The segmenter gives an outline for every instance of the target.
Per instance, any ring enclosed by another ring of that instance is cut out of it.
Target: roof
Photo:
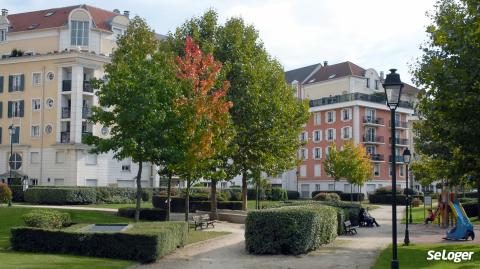
[[[291,84],[295,80],[301,83],[318,67],[320,66],[319,62],[318,64],[315,64],[292,70],[288,71],[285,72],[285,79],[287,83]]]
[[[364,76],[366,70],[363,68],[351,62],[348,61],[340,63],[331,65],[324,66],[319,69],[313,74],[310,77],[304,84],[317,83],[315,82],[325,81],[330,79],[348,76]]]
[[[404,86],[402,90],[403,93],[410,94],[410,95],[419,93],[420,91],[419,89],[407,83],[404,83]]]
[[[87,5],[75,5],[71,6],[58,8],[48,9],[16,14],[12,14],[7,17],[10,22],[10,27],[9,32],[15,32],[42,29],[61,27],[68,23],[68,17],[71,11],[77,8],[82,8],[90,12],[96,28],[111,31],[111,27],[110,23],[114,16],[124,16],[121,14]],[[32,25],[37,25],[33,29],[29,29]],[[49,16],[44,16],[48,13],[53,13]]]

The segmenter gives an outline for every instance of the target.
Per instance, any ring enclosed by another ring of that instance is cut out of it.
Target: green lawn
[[[400,268],[419,269],[471,269],[478,268],[478,264],[480,263],[480,245],[468,244],[426,244],[424,245],[411,245],[407,247],[403,246],[399,246],[398,251],[398,255]],[[474,252],[471,261],[463,261],[456,263],[452,261],[441,261],[427,260],[427,251],[432,250],[441,252],[445,249],[447,252],[454,251],[459,251]],[[381,269],[390,268],[390,264],[392,252],[391,246],[390,247],[382,251],[372,269]]]
[[[423,205],[421,205],[418,207],[413,208],[412,213],[413,224],[423,224],[425,219],[428,214],[428,209],[430,208],[429,206],[425,207],[425,216],[424,213],[424,209]],[[405,223],[406,215],[404,215],[402,221],[403,225]],[[436,204],[434,204],[432,208],[434,211],[436,208]],[[405,210],[405,206],[402,206],[402,210]]]

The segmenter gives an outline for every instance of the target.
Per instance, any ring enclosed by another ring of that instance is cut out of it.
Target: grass
[[[427,206],[425,208],[425,216],[424,213],[424,209],[423,205],[418,206],[420,207],[414,207],[412,211],[412,216],[413,224],[423,224],[425,219],[428,214],[428,209],[431,207]],[[406,214],[405,214],[402,220],[402,224],[405,224],[406,216]],[[433,204],[432,208],[434,211],[437,206],[436,204]],[[402,205],[403,210],[405,209],[404,205],[403,207]]]
[[[285,203],[282,201],[278,201],[262,200],[264,201],[260,201],[260,208],[266,208],[277,205]],[[247,200],[248,211],[249,210],[255,210],[256,201],[254,200]]]
[[[187,240],[187,244],[190,244],[206,240],[225,235],[230,234],[230,232],[209,231],[198,231],[190,230],[188,236]]]
[[[399,246],[398,251],[398,255],[400,268],[419,269],[471,269],[478,268],[478,264],[480,263],[480,245],[470,244],[423,244],[421,245]],[[442,252],[444,249],[448,252],[453,251],[463,251],[474,252],[471,261],[462,261],[458,263],[454,263],[453,261],[441,261],[427,260],[427,251],[432,250]],[[373,269],[379,269],[390,268],[391,255],[392,251],[391,247],[386,248],[388,249],[383,250],[372,268]]]
[[[135,208],[136,206],[136,204],[128,204],[122,203],[124,204],[96,204],[82,205],[78,207],[104,208],[115,209],[127,207],[131,207]],[[141,208],[153,208],[152,202],[142,202],[141,204]]]
[[[474,224],[480,225],[480,221],[479,221],[478,217],[472,217],[471,216],[470,221]]]

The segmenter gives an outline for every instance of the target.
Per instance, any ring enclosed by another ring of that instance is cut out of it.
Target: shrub
[[[0,183],[0,204],[3,203],[8,203],[12,198],[12,192],[7,184],[3,183]]]
[[[478,216],[478,212],[477,205],[478,205],[476,201],[475,201],[471,203],[467,203],[463,204],[462,205],[468,217],[473,217]]]
[[[365,194],[363,193],[342,193],[340,196],[341,200],[344,201],[358,201],[360,197],[360,201],[363,201],[365,198]]]
[[[317,249],[320,245],[328,243],[334,240],[337,235],[337,213],[335,209],[331,207],[325,206],[317,208],[305,206],[299,207],[290,207],[249,212],[246,219],[245,230],[245,236],[246,250],[251,253],[260,254],[292,254],[296,255]]]
[[[287,192],[285,189],[281,188],[273,188],[265,191],[266,197],[267,200],[278,201],[284,201],[288,199]]]
[[[210,201],[194,201],[190,200],[189,208],[191,213],[197,210],[202,211],[210,211],[211,209],[210,205]],[[171,212],[185,212],[185,199],[178,197],[172,197],[170,204],[171,208]],[[220,209],[241,210],[241,201],[217,201],[217,208]],[[166,209],[166,203],[167,197],[163,196],[154,195],[152,198],[152,205],[156,208]]]
[[[369,198],[370,203],[383,204],[392,204],[393,200],[393,198],[392,194],[371,194],[370,193]],[[401,194],[397,194],[396,197],[397,205],[405,205],[407,200],[405,195]],[[421,200],[422,202],[423,200],[423,196],[417,195],[413,196],[410,196],[414,199],[416,198]]]
[[[166,219],[166,212],[164,209],[156,208],[141,208],[139,218],[143,220],[160,221],[165,221]],[[134,218],[136,209],[134,208],[119,208],[118,211],[118,215],[123,217],[130,218]]]
[[[419,207],[422,203],[422,201],[418,198],[413,198],[411,205],[414,207]]]
[[[380,188],[376,189],[375,194],[391,194],[392,192],[392,186],[387,186]],[[396,193],[398,194],[402,194],[403,193],[402,189],[397,187],[396,189]]]
[[[253,188],[249,188],[248,190],[247,188],[247,199],[250,200],[255,200],[256,198],[257,190]],[[265,190],[261,189],[260,188],[259,196],[261,200],[262,200],[266,198],[265,194]],[[240,195],[240,199],[241,201],[241,197]]]
[[[319,193],[335,193],[340,196],[342,196],[340,195],[344,192],[340,191],[329,191],[325,190],[327,191],[314,191],[312,192],[312,196],[310,197],[314,197]]]
[[[116,233],[107,233],[71,232],[56,230],[48,230],[35,228],[21,227],[11,229],[11,243],[13,249],[19,251],[59,253],[134,260],[145,263],[152,262],[177,248],[184,245],[189,225],[185,222],[175,222],[147,223],[135,223],[134,226],[124,232]]]
[[[468,192],[470,193],[465,193],[465,197],[470,198],[476,198],[478,197],[478,193],[476,192]]]
[[[320,192],[322,193],[318,193],[315,197],[313,197],[314,200],[323,201],[340,201],[340,196],[338,194],[334,193],[326,193]]]
[[[25,201],[32,204],[56,204],[60,205],[67,204],[92,204],[96,202],[96,193],[95,189],[91,188],[30,188],[25,191],[24,196]]]
[[[301,194],[297,191],[287,190],[287,196],[288,200],[294,200],[299,199],[300,195]]]
[[[71,222],[70,214],[61,212],[54,210],[43,209],[39,209],[23,215],[23,219],[26,225],[30,227],[42,228],[53,229],[59,229],[68,226]]]
[[[12,201],[17,202],[24,202],[24,195],[23,186],[21,185],[10,185],[10,188],[12,192]]]

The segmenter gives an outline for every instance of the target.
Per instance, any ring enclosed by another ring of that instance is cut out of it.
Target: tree
[[[4,183],[0,183],[0,207],[2,203],[7,203],[11,201],[12,197],[12,193],[8,185]]]
[[[185,221],[188,221],[190,188],[195,181],[209,174],[216,165],[214,157],[219,153],[224,152],[229,143],[229,138],[223,130],[231,123],[228,111],[232,106],[232,102],[224,100],[230,84],[224,80],[217,84],[218,75],[221,69],[221,63],[214,60],[213,55],[203,53],[198,46],[191,38],[187,37],[185,41],[185,47],[183,56],[178,56],[176,60],[177,64],[177,76],[180,82],[185,85],[183,94],[175,102],[176,119],[178,123],[174,133],[177,138],[180,157],[174,165],[174,171],[186,181],[185,205]]]
[[[348,141],[344,144],[344,148],[340,152],[341,160],[342,158],[345,165],[343,170],[344,176],[350,184],[352,189],[354,184],[358,186],[363,186],[366,182],[372,178],[373,167],[369,157],[365,149],[362,145],[355,145],[353,141]],[[351,195],[351,200],[353,203],[353,195]],[[360,197],[358,197],[359,201],[360,203]]]
[[[158,51],[158,43],[154,33],[141,18],[135,17],[130,23],[126,32],[117,42],[118,48],[114,51],[111,63],[105,65],[105,80],[92,80],[94,87],[100,90],[96,92],[98,98],[99,106],[93,108],[92,122],[110,129],[109,136],[105,138],[94,136],[87,137],[84,142],[93,146],[91,153],[104,153],[112,151],[116,160],[130,158],[139,165],[136,180],[137,187],[135,221],[139,220],[142,187],[141,182],[143,165],[150,160],[158,151],[153,139],[156,135],[157,128],[161,128],[161,121],[167,118],[172,102],[176,95],[174,88],[170,82],[176,79],[171,59],[164,54]]]
[[[308,119],[308,102],[297,100],[291,87],[285,83],[283,67],[274,59],[269,56],[260,40],[257,32],[253,26],[246,25],[242,19],[236,18],[228,19],[224,26],[217,23],[217,14],[210,9],[201,18],[194,18],[186,22],[167,38],[168,45],[172,50],[182,53],[182,42],[188,36],[192,37],[202,50],[213,54],[215,58],[223,63],[222,71],[219,75],[230,81],[231,86],[226,99],[236,104],[229,110],[235,131],[235,136],[229,146],[238,148],[230,158],[234,161],[229,168],[229,174],[242,174],[242,209],[247,210],[247,180],[250,172],[258,170],[271,174],[279,173],[297,166],[296,153],[300,145],[298,136],[302,130],[302,126]]]
[[[336,145],[333,141],[329,146],[329,150],[326,154],[326,158],[324,162],[323,161],[324,169],[327,175],[333,178],[334,187],[334,191],[335,189],[336,182],[345,177],[345,167],[346,169],[345,159],[338,149],[337,149]]]

